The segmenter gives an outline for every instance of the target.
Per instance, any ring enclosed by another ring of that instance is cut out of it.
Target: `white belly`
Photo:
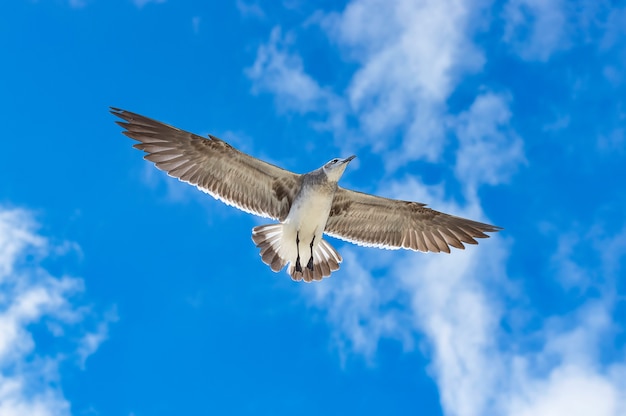
[[[306,265],[310,257],[311,251],[311,242],[313,242],[313,250],[318,245],[322,238],[331,207],[334,195],[325,192],[321,193],[312,189],[307,193],[298,195],[291,208],[284,224],[281,246],[283,258],[295,263],[298,253],[300,253],[302,266]]]

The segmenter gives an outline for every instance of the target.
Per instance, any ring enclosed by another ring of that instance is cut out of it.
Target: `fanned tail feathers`
[[[306,267],[308,258],[302,262],[302,271],[296,271],[295,262],[295,258],[290,258],[290,252],[295,253],[295,241],[293,242],[294,248],[291,250],[284,246],[283,238],[283,224],[271,224],[254,227],[252,234],[252,238],[257,247],[260,249],[260,254],[263,262],[267,264],[274,272],[278,272],[289,262],[288,273],[294,281],[304,280],[305,282],[318,281],[325,277],[330,276],[332,272],[339,269],[339,265],[342,261],[342,257],[328,242],[323,239],[314,247],[313,254],[313,271]]]
[[[295,265],[291,262],[288,268],[288,272],[293,280],[298,281],[303,280],[306,282],[317,281],[322,280],[322,278],[330,276],[332,272],[339,269],[339,265],[342,261],[341,255],[326,241],[323,238],[315,248],[313,258],[314,258],[313,271],[304,266],[302,272],[295,271]]]
[[[287,260],[283,259],[279,253],[281,244],[282,230],[282,224],[271,224],[269,225],[258,226],[254,228],[253,227],[252,238],[256,246],[261,249],[260,253],[263,262],[268,265],[275,272],[279,271],[286,265]]]

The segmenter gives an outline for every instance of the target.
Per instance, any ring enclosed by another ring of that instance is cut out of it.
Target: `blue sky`
[[[442,0],[258,1],[210,2],[163,0],[16,0],[0,4],[0,118],[3,128],[0,158],[0,415],[155,415],[258,414],[599,415],[626,415],[626,159],[626,5],[623,1],[585,0]],[[495,237],[450,255],[366,249],[331,239],[345,259],[340,270],[319,284],[293,283],[284,272],[276,274],[262,263],[250,237],[252,227],[268,221],[242,213],[166,176],[142,159],[108,112],[109,105],[131,110],[200,134],[214,134],[246,152],[300,173],[312,170],[331,158],[358,154],[340,182],[344,187],[427,203],[430,207],[505,227]]]

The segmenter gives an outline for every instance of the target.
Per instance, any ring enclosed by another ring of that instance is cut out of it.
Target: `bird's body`
[[[464,249],[463,243],[477,244],[475,238],[489,237],[484,233],[498,231],[499,227],[441,213],[416,202],[394,200],[348,190],[338,186],[338,181],[354,156],[344,159],[333,159],[320,168],[306,174],[298,175],[244,154],[218,138],[211,136],[207,139],[140,115],[114,108],[111,112],[126,121],[117,123],[126,129],[124,134],[140,142],[133,147],[147,152],[145,158],[170,175],[193,185],[228,204],[253,214],[276,219],[280,223],[256,226],[251,237],[261,252],[262,260],[276,272],[288,265],[288,272],[293,280],[316,281],[339,269],[342,257],[322,236],[327,234],[361,245],[392,249],[405,248],[419,251],[450,252],[449,246]]]
[[[295,258],[293,250],[289,250],[287,259],[295,265],[299,253],[304,264],[308,264],[309,260],[313,256],[308,254],[319,246],[323,234],[329,214],[336,187],[329,184],[313,184],[308,187],[303,187],[296,197],[290,209],[289,214],[283,224],[283,231],[284,235],[283,242],[288,245],[292,245],[296,242]]]
[[[274,234],[280,232],[280,239],[276,238],[276,244],[272,245],[271,252],[262,258],[272,267],[275,256],[290,264],[289,274],[296,280],[304,279],[305,281],[318,280],[338,268],[338,264],[342,261],[341,256],[322,238],[337,188],[337,182],[329,179],[327,173],[321,168],[302,176],[302,185],[296,195],[286,218],[280,226],[275,225],[255,227],[253,231],[253,239],[260,248],[268,238],[264,237],[263,230],[271,230]]]

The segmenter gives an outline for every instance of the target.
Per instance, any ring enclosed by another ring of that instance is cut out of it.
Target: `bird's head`
[[[327,176],[329,180],[337,182],[341,177],[345,170],[349,162],[357,156],[353,155],[345,159],[335,158],[326,163],[322,168],[322,169]]]

